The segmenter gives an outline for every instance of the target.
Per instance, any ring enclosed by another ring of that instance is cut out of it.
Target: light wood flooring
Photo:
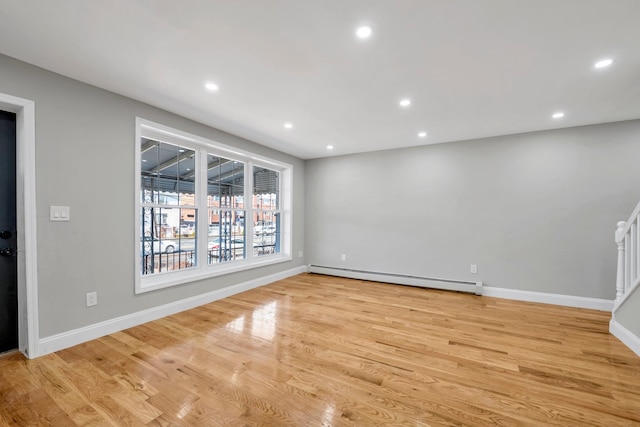
[[[303,274],[166,318],[126,330],[31,361],[16,353],[0,359],[0,424],[16,426],[130,425],[137,426],[482,426],[640,426],[640,358],[607,332],[610,313],[513,301],[442,291]]]

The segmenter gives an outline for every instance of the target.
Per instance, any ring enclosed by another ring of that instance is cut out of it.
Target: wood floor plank
[[[308,274],[302,274],[30,361],[18,353],[0,357],[0,425],[173,426],[495,426],[640,426],[640,358],[607,332],[610,313],[507,300],[451,292]]]

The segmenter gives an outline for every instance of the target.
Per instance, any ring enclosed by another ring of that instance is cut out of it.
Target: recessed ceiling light
[[[333,148],[333,145],[328,145],[326,146],[327,150],[333,150],[334,146]]]
[[[293,128],[293,124],[288,122],[284,124],[284,127],[287,129],[291,129]]]
[[[356,36],[361,39],[365,39],[370,37],[372,34],[372,28],[369,26],[361,26],[357,28],[356,32]]]
[[[214,92],[219,90],[219,89],[218,85],[212,82],[208,82],[205,84],[205,88],[210,91]]]
[[[611,59],[604,59],[599,61],[594,64],[594,67],[598,69],[605,68],[609,66],[613,63],[613,60]]]
[[[180,149],[178,150],[180,153],[184,153],[186,151],[184,149]]]
[[[564,112],[557,112],[552,115],[552,117],[555,119],[559,119],[565,116]]]
[[[418,133],[418,137],[421,138],[425,138],[427,136],[427,132],[422,131]]]
[[[399,104],[400,106],[405,108],[411,105],[411,100],[407,98],[400,100]]]

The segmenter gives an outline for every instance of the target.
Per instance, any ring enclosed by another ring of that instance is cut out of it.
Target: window
[[[136,226],[136,293],[162,288],[218,275],[291,259],[290,243],[291,166],[144,120],[138,118],[136,138],[136,183],[137,187]]]
[[[244,202],[244,175],[245,163],[217,156],[213,154],[208,154],[207,193],[208,217],[209,222],[208,259],[208,264],[221,263],[245,259],[246,247],[244,221],[245,217]]]
[[[253,203],[254,239],[253,247],[256,256],[261,256],[280,252],[280,238],[279,181],[279,172],[258,166],[253,166],[253,186],[254,188],[252,198]]]
[[[141,202],[140,212],[141,230],[140,254],[141,260],[141,275],[148,275],[194,267],[196,263],[194,247],[197,240],[195,227],[197,214],[194,173],[196,157],[195,151],[185,147],[166,143],[142,137],[140,146],[141,156],[140,172],[141,184],[140,190]]]

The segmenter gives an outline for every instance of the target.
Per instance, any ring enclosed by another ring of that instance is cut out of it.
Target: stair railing
[[[615,300],[614,311],[630,296],[637,287],[640,282],[640,202],[634,210],[628,221],[621,221],[617,223],[617,228],[615,234],[615,240],[617,244],[618,254],[616,284],[616,296]]]

